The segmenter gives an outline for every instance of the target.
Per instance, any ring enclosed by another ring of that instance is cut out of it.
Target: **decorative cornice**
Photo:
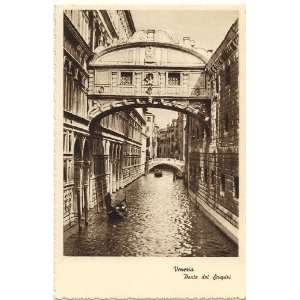
[[[119,39],[118,33],[116,31],[106,10],[100,10],[101,14],[103,17],[109,30],[110,30],[111,35],[115,38]]]
[[[119,101],[125,99],[123,98],[130,99],[134,99],[138,98],[142,100],[148,99],[150,97],[146,96],[142,96],[132,95],[133,96],[128,95],[124,96],[125,95],[105,95],[93,94],[89,94],[88,97],[89,100],[96,100],[105,99],[109,100],[114,99]],[[179,102],[183,101],[186,102],[187,96],[181,96],[175,95],[177,96],[152,96],[153,100],[162,98],[166,100],[170,100],[174,101],[178,100]],[[192,102],[200,101],[202,100],[209,101],[210,103],[211,97],[208,95],[204,96],[188,96],[188,100]]]
[[[129,137],[124,134],[118,132],[108,128],[101,126],[101,131],[102,129],[103,133],[108,133],[114,135],[123,139],[139,145],[143,144],[140,141],[136,140],[135,140]]]
[[[79,67],[82,72],[83,74],[84,72],[84,74],[88,79],[89,74],[87,72],[83,67],[79,61],[71,54],[64,48],[64,52],[69,58],[70,59],[78,66],[76,67]]]
[[[75,27],[69,18],[65,15],[64,16],[64,28],[68,30],[76,40],[82,47],[89,57],[93,55],[93,53],[88,45],[82,37],[81,35]]]
[[[124,49],[136,47],[140,47],[153,46],[153,47],[157,46],[165,48],[170,48],[184,52],[193,55],[203,61],[204,65],[208,62],[206,58],[202,55],[196,51],[188,48],[183,47],[179,45],[169,43],[153,42],[147,42],[143,41],[141,42],[125,43],[109,47],[103,50],[99,53],[95,55],[91,62],[91,65],[93,65],[93,61],[97,60],[97,59],[106,54],[109,53],[119,50]]]
[[[132,33],[136,32],[136,30],[133,19],[132,18],[131,12],[129,10],[125,10],[125,12],[128,22],[130,28],[132,32]]]
[[[221,68],[224,61],[229,57],[230,53],[231,53],[237,49],[238,49],[238,40],[239,36],[238,27],[238,18],[232,25],[228,31],[225,37],[217,49],[213,54],[207,63],[206,69],[210,72],[215,72]]]
[[[80,122],[85,125],[88,125],[90,121],[87,119],[71,112],[65,111],[64,112],[64,117],[66,117],[70,119],[76,120],[76,121]]]
[[[164,98],[154,98],[151,97],[147,98],[132,98],[124,99],[121,101],[115,101],[112,103],[104,103],[100,101],[95,102],[91,108],[89,112],[89,117],[91,120],[90,124],[90,128],[94,126],[95,122],[101,118],[112,113],[140,107],[148,107],[168,109],[177,111],[193,115],[193,116],[201,118],[204,122],[208,122],[210,120],[209,101],[200,102],[200,100],[196,103],[190,103],[186,101],[182,103],[172,100],[168,100]]]

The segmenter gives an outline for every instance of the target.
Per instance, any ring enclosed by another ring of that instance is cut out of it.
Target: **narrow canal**
[[[217,228],[211,222],[188,198],[186,190],[181,179],[173,182],[173,172],[163,169],[163,177],[154,177],[153,173],[140,178],[126,188],[128,215],[125,219],[116,221],[109,221],[104,212],[99,214],[91,214],[88,227],[83,229],[81,233],[75,231],[66,237],[64,243],[64,255],[79,256],[193,256],[206,257],[238,256],[237,246],[232,242]]]

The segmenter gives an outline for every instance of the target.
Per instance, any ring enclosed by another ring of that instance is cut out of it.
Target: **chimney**
[[[194,48],[196,43],[195,44],[195,40],[191,40],[191,48]]]
[[[154,36],[155,30],[153,29],[149,29],[149,31],[148,29],[146,33],[147,35],[147,41],[154,41]]]
[[[183,39],[183,43],[184,47],[189,48],[191,47],[191,40],[189,36],[184,36]]]

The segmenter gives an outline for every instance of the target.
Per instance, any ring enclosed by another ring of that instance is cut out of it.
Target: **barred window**
[[[180,84],[180,73],[168,73],[168,84],[174,86],[179,86]]]
[[[121,80],[120,84],[123,85],[132,85],[133,80],[133,76],[132,72],[121,72]]]
[[[226,113],[224,119],[224,131],[227,132],[229,131],[230,123],[229,117],[228,113]]]

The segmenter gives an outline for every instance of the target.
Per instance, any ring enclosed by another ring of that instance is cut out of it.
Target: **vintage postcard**
[[[55,9],[55,284],[55,300],[85,299],[245,299],[245,130],[244,126],[245,114],[245,10],[243,6],[144,6],[58,5]]]

